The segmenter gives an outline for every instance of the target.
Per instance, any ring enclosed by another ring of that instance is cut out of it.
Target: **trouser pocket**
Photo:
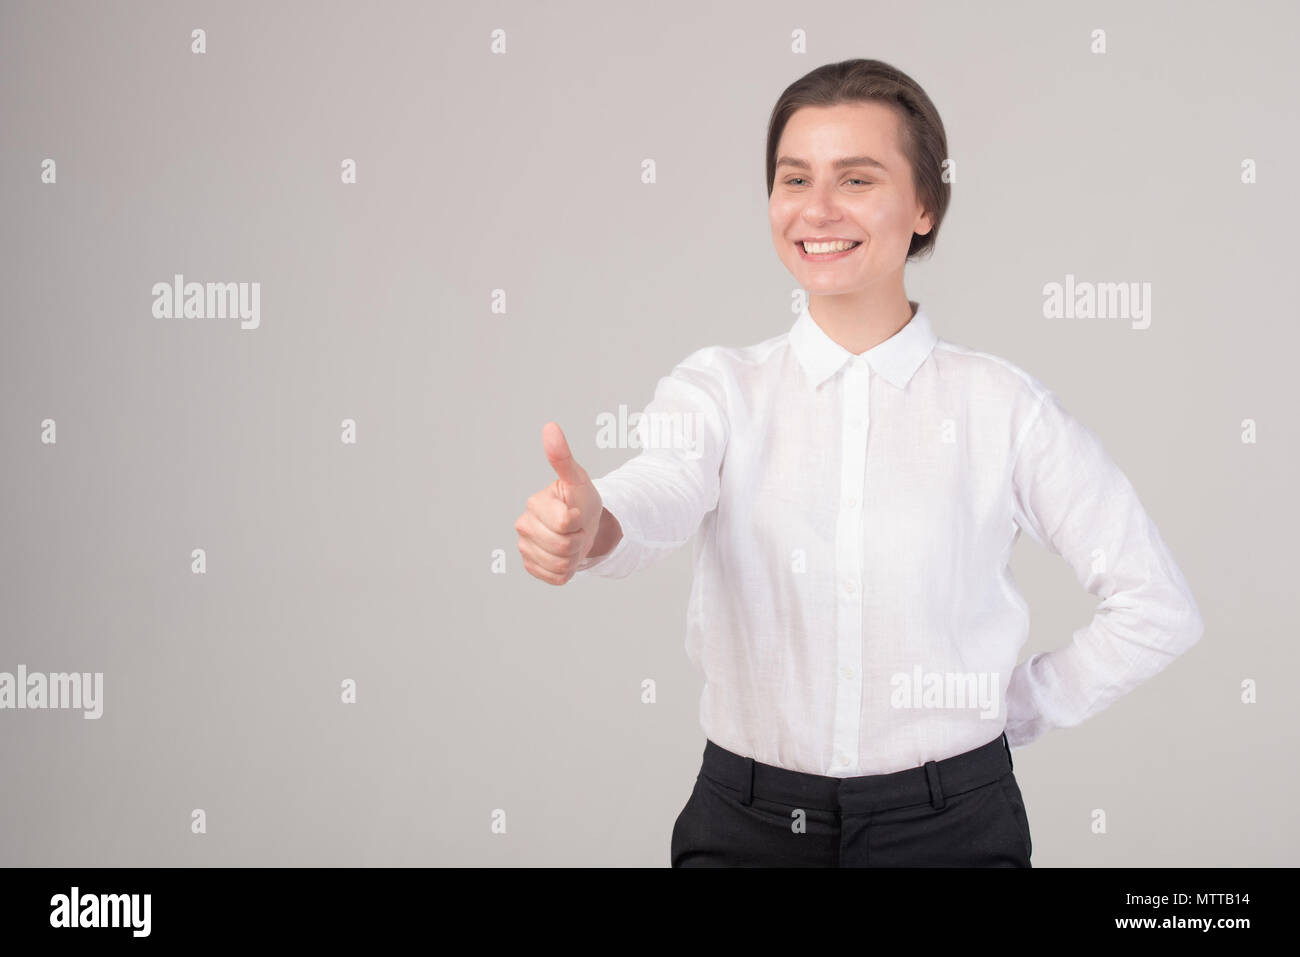
[[[691,824],[691,815],[696,803],[700,786],[698,774],[693,789],[685,805],[676,818],[672,832],[670,843],[670,867],[679,867],[682,857],[688,846],[687,838]]]
[[[1023,797],[1013,772],[1008,772],[998,783],[1000,791],[1003,795],[1023,841],[1026,861],[1032,856],[1032,838]]]

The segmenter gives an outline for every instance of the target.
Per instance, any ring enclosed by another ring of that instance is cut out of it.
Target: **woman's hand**
[[[621,529],[612,515],[604,510],[601,498],[586,472],[573,458],[563,433],[558,424],[549,421],[543,428],[543,444],[548,460],[557,475],[556,480],[534,494],[527,500],[525,512],[516,520],[515,527],[519,535],[518,545],[526,570],[535,577],[551,584],[562,585],[572,578],[580,561],[589,554],[602,555],[611,550],[621,537]]]

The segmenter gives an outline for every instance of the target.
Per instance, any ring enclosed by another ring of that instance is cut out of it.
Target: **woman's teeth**
[[[838,242],[818,243],[812,243],[806,242],[802,243],[804,251],[810,254],[820,254],[845,251],[851,249],[860,244],[858,241],[836,241]]]

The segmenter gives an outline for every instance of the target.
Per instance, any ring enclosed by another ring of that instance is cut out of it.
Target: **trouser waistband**
[[[1004,732],[989,743],[967,752],[910,769],[885,774],[839,777],[817,775],[768,765],[730,751],[707,739],[700,773],[719,784],[737,791],[741,803],[749,805],[755,797],[792,806],[830,810],[846,808],[856,811],[881,810],[927,803],[938,810],[944,806],[945,798],[992,783],[1014,769],[1009,745]]]

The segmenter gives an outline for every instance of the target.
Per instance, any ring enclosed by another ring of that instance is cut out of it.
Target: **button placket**
[[[835,572],[839,596],[836,619],[837,676],[832,750],[835,770],[843,776],[857,772],[860,752],[860,724],[862,689],[859,670],[863,650],[861,581],[863,562],[862,516],[861,503],[865,477],[866,433],[869,417],[870,372],[864,362],[851,360],[842,376],[840,508],[837,518]]]

